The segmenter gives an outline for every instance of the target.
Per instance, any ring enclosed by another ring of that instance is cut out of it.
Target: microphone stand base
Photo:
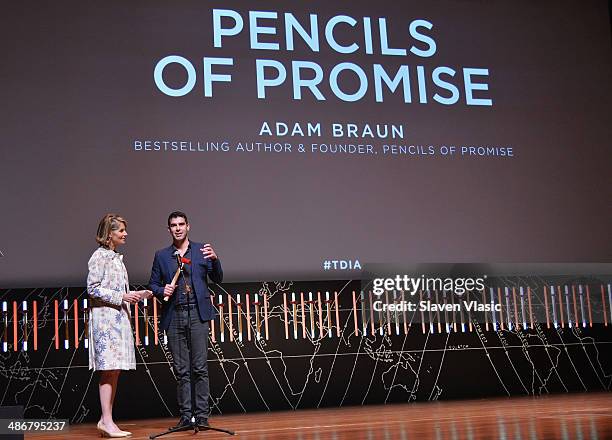
[[[229,435],[235,435],[235,432],[227,429],[214,427],[210,426],[199,426],[194,423],[190,425],[184,426],[176,428],[172,428],[159,434],[151,435],[148,438],[152,440],[159,437],[173,433],[178,432],[193,430],[194,434],[200,432],[209,431],[213,431],[225,433]]]

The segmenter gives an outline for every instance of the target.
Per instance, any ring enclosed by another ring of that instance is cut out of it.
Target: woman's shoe
[[[99,421],[97,425],[98,432],[99,430],[100,432],[102,437],[113,438],[122,438],[126,437],[132,434],[125,431],[110,432],[106,430],[106,428],[102,422],[103,421]]]

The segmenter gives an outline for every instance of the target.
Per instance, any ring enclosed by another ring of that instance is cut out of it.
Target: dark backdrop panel
[[[611,279],[607,277],[511,277],[495,280],[493,286],[530,289],[534,320],[530,320],[526,304],[510,299],[510,329],[506,307],[503,311],[505,327],[494,329],[491,315],[453,316],[425,320],[425,331],[418,316],[408,316],[406,333],[401,318],[383,316],[382,325],[376,317],[374,334],[368,318],[363,332],[363,304],[352,300],[353,291],[359,296],[361,285],[358,281],[329,281],[313,283],[281,282],[234,284],[214,287],[218,298],[223,295],[226,308],[229,292],[234,303],[240,293],[242,333],[239,326],[237,308],[233,308],[233,342],[229,337],[229,314],[224,310],[224,341],[220,340],[220,316],[215,321],[215,340],[209,339],[209,366],[213,414],[452,399],[594,391],[609,391],[612,378],[610,299]],[[84,347],[83,312],[79,305],[79,348],[74,342],[73,298],[85,298],[82,288],[3,290],[0,301],[7,301],[8,314],[7,351],[0,350],[0,405],[23,405],[28,418],[69,418],[72,422],[93,421],[99,418],[98,375],[88,370],[88,354]],[[154,325],[149,304],[149,345],[144,344],[145,324],[142,303],[139,309],[139,335],[141,342],[136,351],[137,370],[121,374],[114,415],[119,419],[176,416],[175,383],[167,347],[162,343],[155,345],[153,338]],[[562,320],[556,303],[557,329],[553,323],[550,291],[544,300],[544,285],[583,287],[583,305],[577,302],[576,313],[572,303]],[[261,339],[255,338],[256,322],[253,300],[255,293],[266,294],[269,302],[267,340],[263,324],[264,310],[260,307]],[[303,337],[300,292],[322,292],[322,314],[318,313],[316,293],[312,327],[308,301],[305,306],[306,338]],[[28,301],[28,351],[22,351],[24,337],[21,300]],[[17,351],[13,351],[12,302],[18,301]],[[38,302],[38,348],[33,350],[33,300]],[[64,348],[65,329],[62,300],[71,300],[67,315],[69,348]],[[252,340],[247,340],[246,292],[250,297],[250,321]],[[55,300],[59,301],[58,350],[55,345]],[[288,298],[287,320],[289,339],[285,338],[284,295]],[[338,292],[339,322],[335,318],[334,292]],[[330,318],[324,300],[326,291],[331,293]],[[291,293],[297,293],[296,317],[291,302]],[[523,309],[528,319],[526,329],[520,321]],[[519,324],[514,319],[514,303],[518,310]],[[298,331],[294,339],[293,327],[295,318]],[[585,301],[587,284],[589,288],[589,304]],[[547,322],[545,301],[548,301],[549,317]],[[355,313],[359,331],[355,334]]]

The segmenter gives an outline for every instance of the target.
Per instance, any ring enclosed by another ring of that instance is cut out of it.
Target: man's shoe
[[[196,425],[200,428],[208,428],[209,426],[208,419],[205,417],[196,417],[195,420],[195,425]]]
[[[193,426],[191,422],[190,418],[185,417],[181,417],[176,425],[169,428],[171,430],[182,428],[189,427]]]

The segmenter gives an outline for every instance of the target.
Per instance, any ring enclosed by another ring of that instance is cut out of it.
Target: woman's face
[[[125,244],[127,237],[127,232],[125,224],[119,222],[119,228],[115,230],[111,230],[110,237],[109,248],[114,250],[119,246]]]

